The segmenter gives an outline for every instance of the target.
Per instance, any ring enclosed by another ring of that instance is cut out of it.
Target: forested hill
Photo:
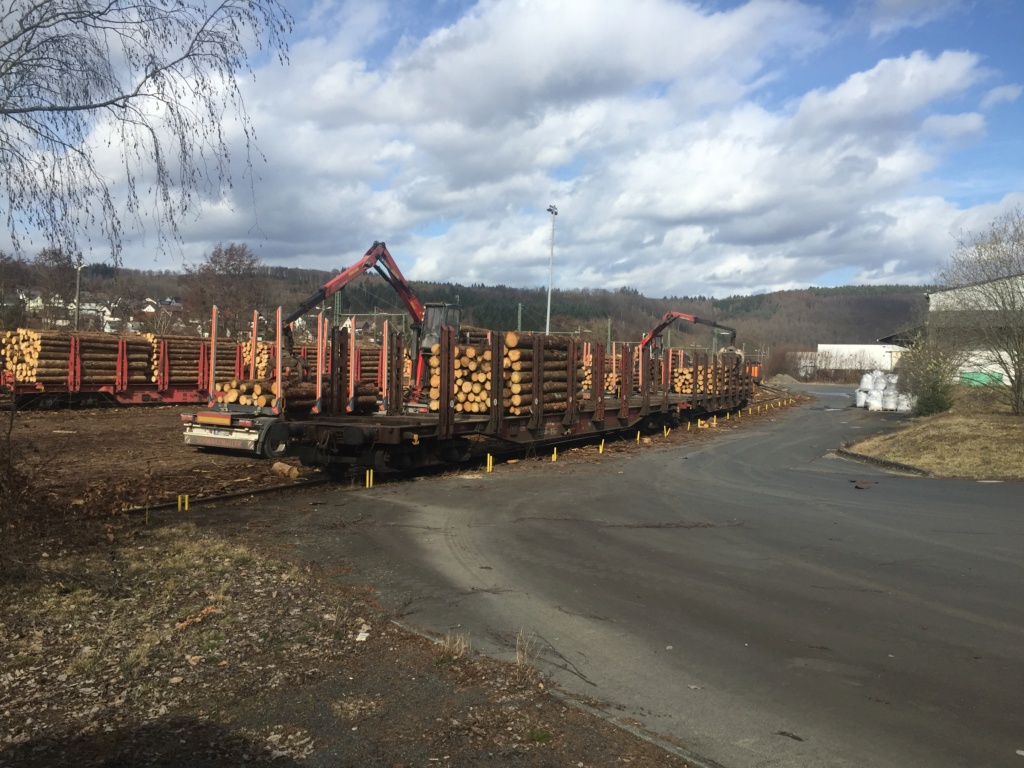
[[[737,328],[738,341],[750,349],[783,345],[813,346],[818,343],[869,343],[912,325],[918,313],[925,309],[925,288],[918,286],[851,286],[836,288],[816,288],[716,299],[704,297],[648,298],[631,289],[554,291],[552,299],[552,331],[581,331],[586,337],[603,340],[608,337],[610,319],[612,340],[637,340],[657,323],[667,310],[676,310]],[[462,304],[464,323],[490,328],[515,328],[521,303],[523,329],[544,329],[547,291],[495,286],[416,283],[412,284],[421,301],[444,301]],[[366,312],[385,301],[390,288],[381,284],[367,292],[363,286],[348,292],[345,298],[349,311]],[[671,328],[673,344],[703,343],[710,333],[706,328],[676,322]]]
[[[868,343],[914,324],[916,312],[925,309],[924,286],[896,286],[815,288],[715,299],[705,297],[647,298],[630,288],[614,290],[555,290],[552,299],[552,331],[579,331],[584,338],[596,340],[637,341],[670,309],[714,320],[737,329],[738,339],[748,350],[785,345],[812,346],[818,343]],[[118,307],[116,317],[129,317],[144,299],[181,298],[183,323],[192,323],[209,317],[209,303],[216,302],[222,311],[237,303],[240,317],[250,317],[253,301],[265,312],[279,305],[288,311],[334,276],[330,272],[267,266],[242,280],[230,275],[201,276],[111,268],[99,265],[82,270],[83,301],[97,301]],[[546,289],[422,282],[413,282],[412,287],[421,301],[459,303],[463,308],[463,324],[503,330],[517,328],[520,310],[523,330],[544,329],[547,297]],[[404,313],[404,308],[394,290],[372,272],[349,285],[340,293],[340,309],[343,314]],[[670,329],[672,345],[705,344],[711,336],[707,328],[676,322]],[[18,284],[43,289],[47,275],[34,265],[21,274]],[[74,297],[74,270],[48,293]]]

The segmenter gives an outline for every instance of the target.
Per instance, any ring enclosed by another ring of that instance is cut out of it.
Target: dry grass
[[[956,404],[950,412],[912,420],[906,428],[893,433],[871,437],[850,446],[855,452],[918,467],[938,476],[979,480],[990,479],[1024,479],[1024,419],[1012,415],[982,388],[960,387],[956,395]]]

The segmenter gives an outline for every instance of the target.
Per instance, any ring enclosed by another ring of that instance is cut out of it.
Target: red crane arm
[[[360,260],[337,275],[304,301],[283,320],[283,324],[288,325],[334,294],[372,268],[393,288],[402,300],[415,323],[423,322],[424,310],[383,242],[375,242]]]
[[[734,343],[736,336],[736,331],[734,328],[720,324],[714,321],[704,319],[691,315],[673,311],[670,311],[665,314],[660,322],[649,333],[645,335],[640,344],[641,348],[646,347],[666,329],[670,325],[677,320],[684,320],[696,324],[701,324],[731,332],[730,344]]]

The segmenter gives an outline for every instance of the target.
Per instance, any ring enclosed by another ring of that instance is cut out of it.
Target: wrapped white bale
[[[882,390],[878,389],[872,389],[867,393],[865,404],[868,411],[882,411]]]
[[[881,401],[881,409],[887,411],[896,411],[899,395],[895,389],[887,389],[882,392]]]
[[[861,408],[866,407],[867,400],[869,389],[857,389],[855,395],[855,401],[856,407]]]
[[[912,411],[914,406],[913,399],[909,394],[899,394],[897,400],[896,411],[902,413],[907,413]]]
[[[874,372],[867,372],[863,374],[860,382],[859,389],[867,391],[871,389],[873,385],[874,376]]]

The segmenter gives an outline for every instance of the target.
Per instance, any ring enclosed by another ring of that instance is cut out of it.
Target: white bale
[[[881,399],[881,409],[887,411],[893,411],[897,410],[898,394],[895,389],[887,389],[883,391]]]
[[[888,383],[884,374],[876,373],[873,378],[871,389],[884,390]]]
[[[874,376],[874,372],[868,372],[863,374],[860,382],[859,389],[868,390],[872,388]]]
[[[911,396],[907,394],[898,394],[896,411],[902,413],[907,413],[913,411],[913,404]]]
[[[871,389],[866,396],[866,408],[870,411],[878,411],[882,410],[882,391],[879,389]]]
[[[855,399],[856,407],[861,408],[866,407],[868,392],[870,390],[864,389],[857,389],[855,395]]]

